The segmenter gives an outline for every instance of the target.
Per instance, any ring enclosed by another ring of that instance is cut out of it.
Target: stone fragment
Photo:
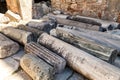
[[[28,53],[30,54],[25,54],[20,61],[20,64],[23,69],[28,75],[32,77],[33,80],[52,80],[53,78],[53,74],[52,76],[53,71],[53,67],[48,64],[38,57],[36,55],[32,54]]]
[[[2,34],[0,34],[0,58],[4,58],[12,55],[13,54],[15,54],[19,49],[19,45],[15,42],[14,42]]]
[[[10,27],[6,28],[5,28],[0,31],[2,33],[14,40],[24,45],[27,43],[31,42],[33,40],[32,33],[27,31],[17,29]]]

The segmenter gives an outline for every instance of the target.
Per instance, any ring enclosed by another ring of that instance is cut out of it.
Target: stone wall
[[[108,20],[114,21],[118,21],[118,20],[120,21],[118,18],[118,15],[120,15],[120,4],[119,6],[120,0],[51,0],[52,4],[52,7],[59,10],[66,11],[67,13],[75,15],[78,14],[83,16],[87,16],[97,18]],[[120,16],[119,17],[120,19]]]

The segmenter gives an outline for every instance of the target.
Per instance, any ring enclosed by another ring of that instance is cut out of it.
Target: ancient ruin
[[[0,80],[120,80],[120,4],[119,6],[120,0],[0,0]]]

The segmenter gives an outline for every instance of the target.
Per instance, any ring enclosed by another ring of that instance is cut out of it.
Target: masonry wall
[[[74,15],[78,14],[83,16],[87,16],[97,18],[108,20],[115,21],[119,21],[120,23],[120,15],[119,17],[120,13],[120,0],[51,0],[52,4],[52,7],[56,9],[66,11],[66,13],[72,14]]]

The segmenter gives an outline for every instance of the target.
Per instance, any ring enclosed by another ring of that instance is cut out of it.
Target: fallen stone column
[[[44,32],[37,29],[23,25],[20,25],[16,27],[19,29],[24,30],[30,32],[32,32],[34,38],[32,39],[35,41],[37,41],[38,37]]]
[[[54,29],[50,31],[50,34],[69,43],[74,45],[79,48],[97,57],[110,63],[114,63],[114,62],[116,58],[118,53],[117,50],[112,48],[101,45],[96,43],[97,42],[91,41],[90,40],[83,37],[77,36],[75,36],[75,35],[61,29]]]
[[[49,47],[49,48],[57,53],[67,60],[68,65],[76,71],[83,74],[86,77],[93,80],[119,80],[120,78],[120,69],[114,66],[109,64],[109,63],[103,61],[89,54],[88,53],[81,50],[75,47],[73,47],[73,46],[62,41],[51,36],[46,33],[44,33],[39,37],[38,42],[47,47]]]
[[[99,31],[100,30],[100,26],[96,24],[93,25],[93,24],[84,23],[84,22],[78,22],[79,21],[69,20],[70,19],[62,18],[62,16],[61,17],[57,17],[58,15],[51,15],[50,17],[54,17],[56,20],[58,24],[62,24],[63,25],[73,26],[77,28],[84,28],[84,29],[89,29],[89,30]],[[48,16],[49,17],[49,16]]]
[[[66,61],[61,57],[51,51],[44,47],[33,42],[26,44],[25,47],[25,51],[28,53],[32,53],[37,55],[42,59],[54,67],[54,71],[55,73],[59,73],[63,71],[66,65]]]
[[[39,30],[44,31],[49,33],[50,30],[56,27],[56,21],[53,19],[48,20],[47,18],[47,20],[43,19],[39,20],[41,21],[34,21],[34,20],[27,23],[27,27],[28,26]]]
[[[103,44],[102,45],[116,49],[119,51],[120,51],[120,45],[119,47],[120,43],[120,38],[114,35],[113,35],[106,33],[94,31],[86,30],[85,29],[75,30],[71,29],[73,30],[65,28],[59,28],[70,33],[77,36],[78,37],[83,37],[93,41],[99,44]]]
[[[31,42],[33,38],[32,35],[32,33],[30,32],[25,31],[13,28],[11,27],[7,27],[9,28],[5,28],[0,31],[2,33],[14,40],[19,42],[20,43],[25,45],[27,43]]]
[[[34,54],[25,54],[20,61],[20,64],[24,71],[34,80],[52,80],[53,78],[53,67],[48,64]]]
[[[11,40],[2,34],[0,32],[0,58],[4,58],[12,55],[16,53],[19,49],[19,45],[15,42]]]
[[[76,27],[77,28],[81,28],[90,30],[99,31],[100,30],[100,26],[96,25],[89,24],[75,21],[64,19],[56,18],[58,19],[56,19],[59,24],[67,25]]]
[[[120,24],[116,22],[108,21],[103,20],[99,19],[92,18],[88,17],[80,16],[70,16],[66,19],[68,19],[72,20],[86,23],[93,24],[101,26],[101,31],[106,29],[107,30],[113,30],[117,28],[119,28]]]

